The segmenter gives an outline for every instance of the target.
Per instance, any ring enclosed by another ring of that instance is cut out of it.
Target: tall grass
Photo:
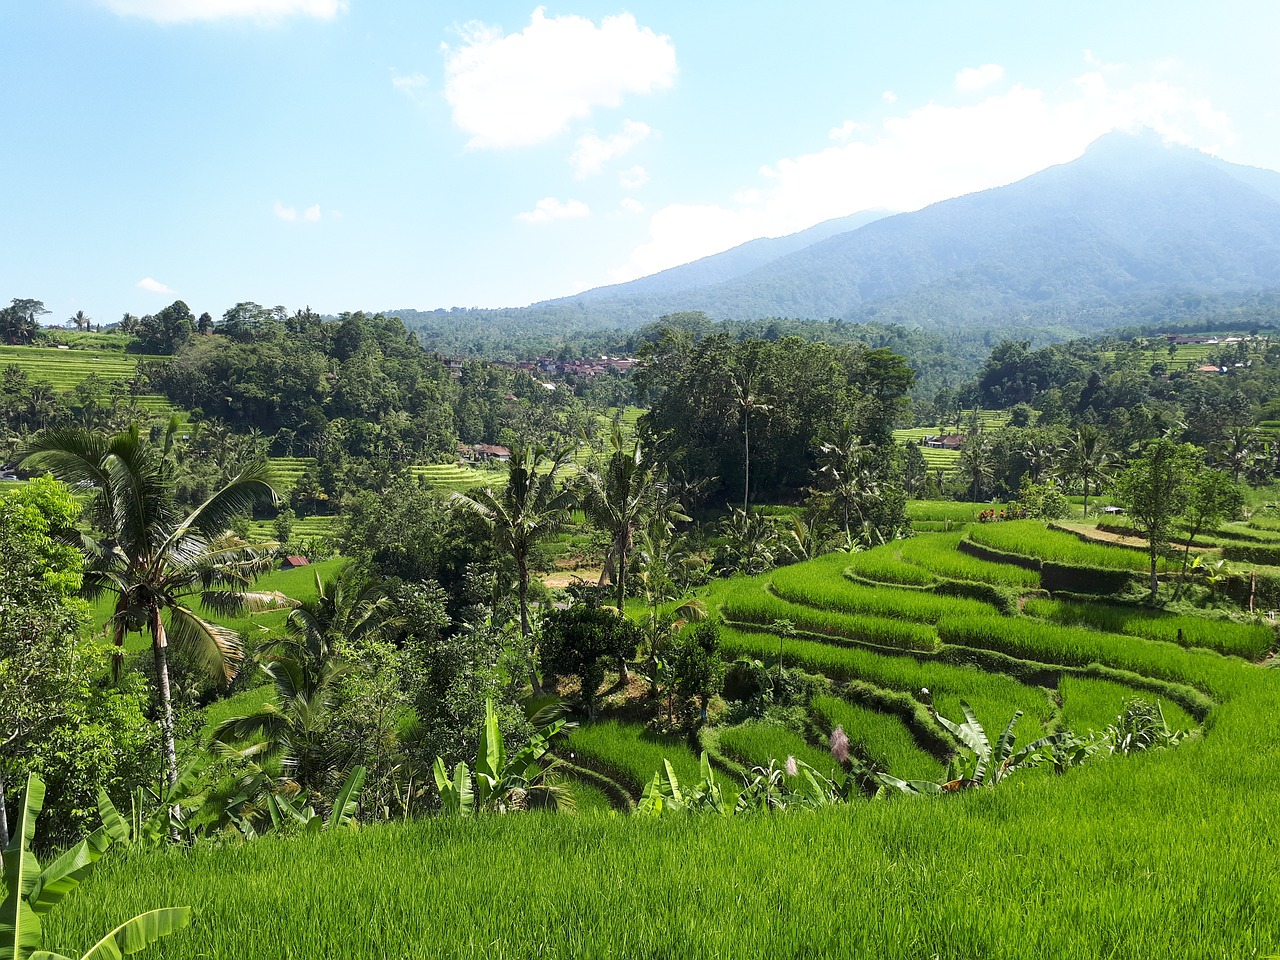
[[[860,756],[875,763],[881,769],[903,779],[939,780],[945,772],[943,764],[920,746],[899,717],[871,709],[836,697],[822,696],[815,698],[812,705],[825,730],[831,732],[837,725],[842,727],[855,751]]]
[[[1246,624],[1103,603],[1084,603],[1038,599],[1031,599],[1025,605],[1025,613],[1062,625],[1089,627],[1100,630],[1171,642],[1190,647],[1200,647],[1255,661],[1267,654],[1276,644],[1276,632],[1264,624]]]
[[[929,587],[939,582],[937,577],[920,567],[903,560],[899,549],[895,543],[867,551],[853,554],[848,557],[847,571],[850,575],[867,580],[879,583]]]
[[[780,817],[642,819],[601,816],[492,816],[469,820],[434,818],[415,823],[175,850],[111,851],[87,884],[45,916],[46,943],[76,957],[123,917],[164,904],[192,904],[196,919],[190,928],[149,949],[148,957],[286,958],[645,957],[889,958],[1092,960],[1098,957],[1265,957],[1280,949],[1280,858],[1276,857],[1280,753],[1273,722],[1280,709],[1280,673],[1259,670],[1247,696],[1227,705],[1209,737],[1174,749],[1090,765],[1060,777],[1013,778],[997,789],[931,800],[900,799]]]

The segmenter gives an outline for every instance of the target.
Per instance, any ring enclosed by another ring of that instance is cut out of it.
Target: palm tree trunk
[[[3,768],[0,766],[0,851],[8,846],[10,837],[9,832],[5,794],[6,783]]]
[[[747,510],[749,501],[749,423],[748,416],[744,413],[744,499],[743,506],[744,514]]]
[[[153,648],[161,710],[161,730],[166,769],[166,778],[171,789],[178,782],[178,773],[167,649],[167,637],[158,606],[151,611],[152,620]],[[173,842],[178,842],[177,821],[178,810],[176,806],[170,807],[170,837]]]
[[[542,687],[533,658],[533,652],[529,646],[529,640],[531,633],[531,628],[528,613],[528,589],[529,577],[526,559],[521,555],[517,560],[518,590],[518,599],[521,633],[526,648],[529,652],[531,658],[529,671],[532,691],[535,696],[542,695]]]
[[[619,546],[617,561],[617,608],[620,617],[625,617],[626,573],[627,552],[629,547],[630,531],[628,527]],[[620,685],[624,685],[630,682],[630,671],[624,656],[618,656],[618,668]]]

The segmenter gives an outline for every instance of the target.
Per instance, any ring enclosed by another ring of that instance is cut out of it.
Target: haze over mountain
[[[514,310],[446,312],[452,325],[467,317],[498,324],[558,325],[562,329],[634,327],[672,312],[699,310],[726,320],[777,317],[890,322],[941,330],[961,327],[1081,330],[1186,316],[1209,302],[1223,308],[1280,290],[1280,173],[1231,164],[1189,148],[1165,144],[1153,133],[1112,133],[1096,141],[1081,158],[1005,186],[937,203],[916,212],[892,215],[870,213],[828,222],[789,237],[757,241],[652,276]],[[413,325],[432,328],[445,312],[394,311]]]

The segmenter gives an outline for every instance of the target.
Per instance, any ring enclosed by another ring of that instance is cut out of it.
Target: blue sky
[[[1235,162],[1280,169],[1280,131],[1272,98],[1280,85],[1280,5],[1267,2],[861,2],[660,2],[551,5],[363,0],[0,0],[0,299],[40,298],[58,322],[80,308],[103,323],[156,310],[177,298],[217,316],[238,300],[324,310],[520,305],[654,272],[759,236],[777,236],[866,208],[906,209],[1013,180],[1075,156],[1107,129],[1142,125]]]

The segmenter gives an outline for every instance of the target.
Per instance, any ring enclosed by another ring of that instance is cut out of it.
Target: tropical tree
[[[82,332],[86,330],[90,327],[92,320],[83,310],[78,310],[70,318],[70,322],[75,326],[77,330]]]
[[[1088,516],[1088,501],[1091,491],[1096,492],[1101,479],[1105,476],[1111,463],[1111,455],[1105,449],[1105,438],[1098,428],[1086,425],[1078,428],[1076,432],[1059,451],[1061,455],[1060,469],[1065,480],[1079,480],[1084,497],[1083,514]]]
[[[974,503],[985,499],[984,494],[989,491],[995,475],[995,460],[991,446],[978,434],[972,434],[956,463],[961,476],[965,478]]]
[[[1222,470],[1202,470],[1195,473],[1189,484],[1184,517],[1187,534],[1179,585],[1175,593],[1175,599],[1182,591],[1190,562],[1190,549],[1196,537],[1202,533],[1214,533],[1224,521],[1236,518],[1244,507],[1244,496],[1238,484]]]
[[[7,345],[24,345],[32,343],[39,329],[38,317],[49,312],[39,300],[14,298],[9,307],[0,308],[0,338]]]
[[[536,545],[563,529],[569,518],[575,499],[572,492],[557,486],[558,476],[569,461],[570,451],[567,447],[551,455],[541,446],[520,449],[513,452],[509,461],[507,483],[500,493],[488,487],[470,496],[456,492],[450,500],[456,507],[479,516],[491,530],[498,548],[512,559],[516,569],[517,590],[521,635],[527,646],[531,632],[528,603],[530,555]],[[531,681],[535,692],[541,690],[536,671],[531,670]]]
[[[1116,489],[1125,503],[1134,526],[1147,541],[1150,561],[1150,593],[1153,602],[1158,593],[1157,563],[1169,543],[1175,521],[1183,513],[1192,478],[1201,466],[1195,448],[1163,437],[1149,444],[1141,457],[1135,460],[1117,479]]]
[[[744,485],[743,512],[747,511],[749,505],[750,483],[750,428],[752,415],[768,417],[773,411],[773,406],[764,402],[759,383],[759,354],[753,351],[747,354],[732,371],[733,403],[741,422],[744,444]]]
[[[169,449],[176,424],[172,424],[163,452],[142,439],[137,428],[110,438],[77,428],[46,430],[36,435],[21,456],[27,468],[46,469],[66,483],[91,490],[90,516],[102,535],[83,534],[81,547],[86,557],[83,592],[91,600],[107,593],[116,597],[110,624],[117,652],[116,671],[127,631],[147,632],[151,635],[161,713],[161,732],[169,784],[177,783],[178,774],[169,668],[169,646],[226,682],[234,677],[243,654],[237,633],[196,613],[192,602],[209,613],[226,616],[278,605],[278,595],[250,592],[251,583],[270,563],[269,555],[228,534],[228,527],[259,499],[276,500],[264,463],[251,466],[184,517],[174,502]]]
[[[1230,472],[1232,480],[1238,483],[1242,474],[1246,473],[1259,453],[1263,438],[1259,431],[1251,427],[1236,426],[1229,429],[1219,442],[1213,446],[1213,455],[1217,462]]]
[[[680,504],[670,496],[663,468],[642,450],[641,440],[636,439],[628,450],[624,443],[619,426],[615,422],[611,434],[612,453],[603,466],[590,466],[584,470],[579,485],[580,491],[579,502],[588,520],[609,535],[611,542],[604,562],[599,585],[603,587],[606,577],[611,579],[615,589],[615,604],[619,613],[625,609],[629,561],[636,544],[636,535],[651,523],[671,523],[688,519],[681,511]],[[625,661],[620,661],[619,670],[624,681],[630,675]]]

